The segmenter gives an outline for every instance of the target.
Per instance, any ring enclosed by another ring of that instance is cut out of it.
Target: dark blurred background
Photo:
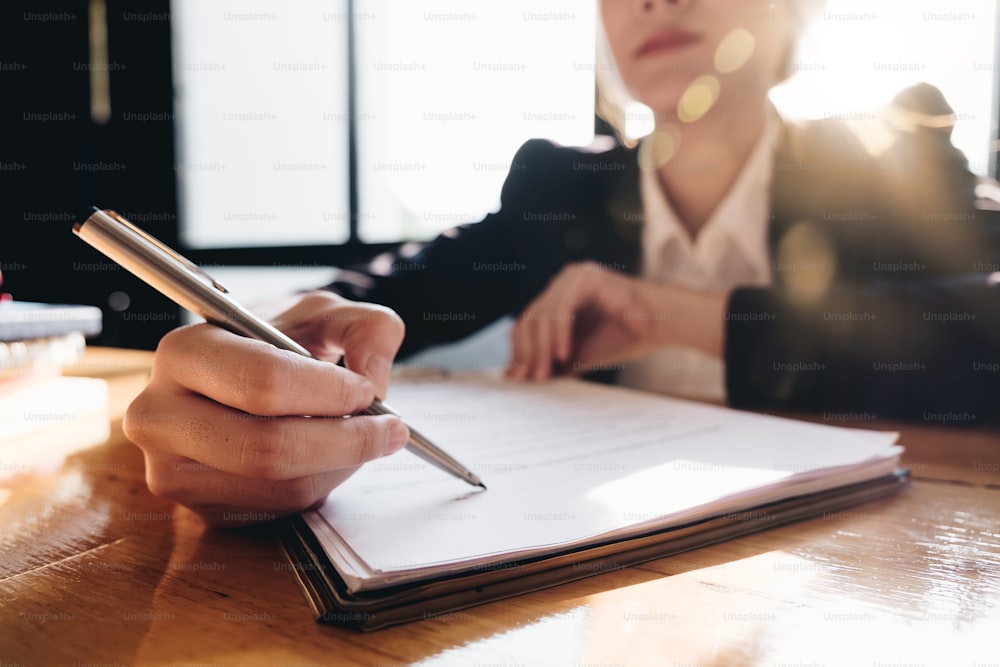
[[[92,204],[117,210],[201,264],[274,264],[340,266],[369,258],[395,243],[361,243],[356,232],[357,203],[351,200],[351,237],[343,244],[272,248],[188,249],[179,240],[170,10],[169,0],[150,0],[139,9],[124,0],[37,3],[18,0],[0,6],[0,79],[5,102],[0,107],[0,190],[3,194],[0,257],[4,290],[20,300],[88,304],[104,309],[104,330],[93,344],[152,349],[162,335],[182,322],[178,307],[77,239],[70,229]],[[107,116],[90,77],[108,84],[113,102]],[[92,10],[99,8],[108,34],[105,42],[93,30]],[[126,122],[127,114],[145,114],[149,122]],[[160,316],[139,322],[134,313],[156,313]],[[608,132],[609,128],[595,118],[595,131]],[[138,10],[149,20],[134,20]]]
[[[177,312],[174,306],[124,271],[117,268],[72,233],[72,224],[81,218],[86,207],[112,201],[124,210],[150,213],[148,228],[168,243],[176,242],[176,223],[172,123],[121,123],[123,112],[150,111],[171,115],[172,99],[169,21],[125,22],[122,10],[131,3],[108,1],[106,15],[109,31],[107,74],[118,103],[107,120],[92,115],[90,87],[91,59],[86,2],[5,3],[0,10],[4,33],[2,78],[5,102],[0,107],[2,126],[3,239],[0,244],[4,289],[19,300],[92,304],[105,310],[104,330],[96,343],[145,348],[178,322],[170,317],[139,328],[122,327],[123,314],[140,302],[145,310]],[[169,1],[155,0],[145,4],[149,11],[168,12]]]

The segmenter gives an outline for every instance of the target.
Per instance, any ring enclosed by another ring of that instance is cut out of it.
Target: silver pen
[[[73,232],[89,244],[186,309],[212,323],[238,334],[270,343],[276,347],[314,358],[309,351],[266,321],[242,306],[233,299],[225,288],[199,267],[113,211],[94,207],[85,221],[74,223]],[[475,486],[486,488],[479,477],[411,427],[407,449],[429,463]],[[376,399],[363,414],[375,415],[388,414],[399,415],[383,402]]]

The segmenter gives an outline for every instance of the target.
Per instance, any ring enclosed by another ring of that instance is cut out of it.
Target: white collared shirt
[[[770,192],[776,124],[772,118],[735,182],[693,241],[667,200],[654,170],[641,170],[640,191],[644,214],[642,237],[642,277],[651,281],[675,283],[699,291],[722,292],[737,287],[770,285],[772,278],[767,238],[770,213]],[[642,360],[626,364],[619,376],[618,384],[688,398],[724,403],[726,399],[723,361],[694,349],[679,347],[667,347]]]

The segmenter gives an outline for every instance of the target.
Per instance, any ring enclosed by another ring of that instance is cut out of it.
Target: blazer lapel
[[[620,146],[609,152],[607,161],[618,166],[616,170],[611,172],[617,176],[609,179],[604,198],[605,216],[609,223],[606,248],[601,252],[612,267],[630,275],[636,275],[640,272],[641,245],[644,214],[639,189],[639,169],[636,150]]]

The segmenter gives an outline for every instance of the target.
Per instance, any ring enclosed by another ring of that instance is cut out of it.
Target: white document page
[[[896,468],[902,448],[894,444],[898,434],[828,426],[745,412],[573,379],[524,384],[480,374],[439,379],[395,381],[388,402],[411,425],[480,476],[489,490],[479,490],[404,451],[368,464],[330,495],[322,507],[304,515],[352,591],[371,589],[474,568],[494,567],[510,560],[647,532],[652,527],[662,528],[747,509],[760,504],[888,475]]]

